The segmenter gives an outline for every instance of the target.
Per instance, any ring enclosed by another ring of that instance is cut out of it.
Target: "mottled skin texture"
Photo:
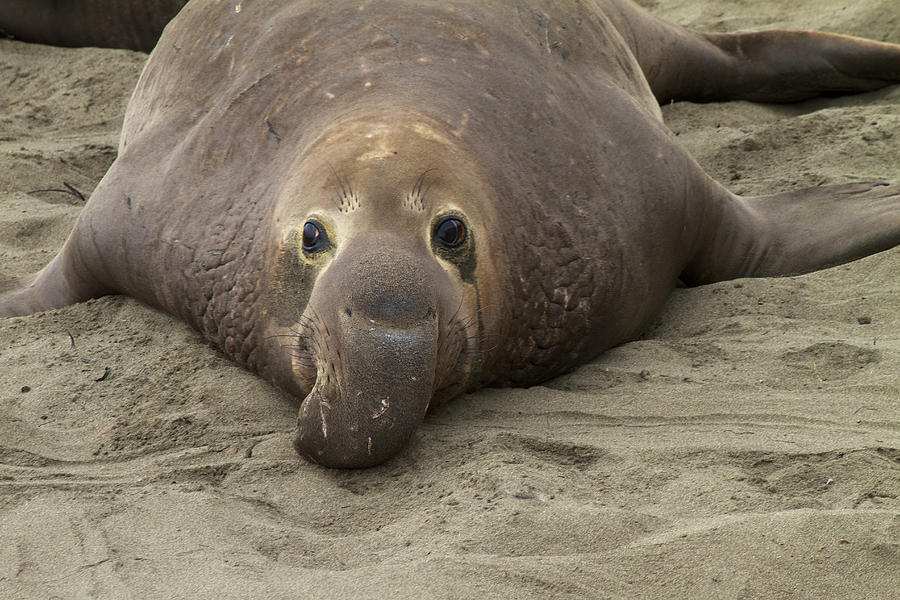
[[[0,315],[27,314],[108,293],[126,293],[186,320],[239,362],[302,399],[295,447],[305,456],[331,466],[364,466],[379,463],[400,450],[428,409],[464,391],[490,385],[528,385],[548,379],[642,332],[680,278],[690,283],[810,271],[900,244],[900,198],[893,187],[856,184],[818,188],[763,198],[738,198],[707,177],[662,124],[658,101],[693,99],[796,100],[826,91],[868,90],[900,81],[900,47],[827,34],[774,32],[706,36],[664,23],[626,1],[392,2],[240,2],[191,2],[168,28],[152,54],[128,108],[118,158],[94,193],[60,255],[35,277],[0,286]],[[433,240],[436,224],[449,215],[464,221],[469,236],[454,249]],[[330,240],[320,252],[300,248],[304,224],[313,218]]]

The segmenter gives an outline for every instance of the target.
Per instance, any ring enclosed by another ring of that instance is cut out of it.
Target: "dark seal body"
[[[167,28],[144,70],[128,109],[118,158],[96,190],[61,253],[39,275],[5,286],[0,315],[24,314],[110,293],[125,293],[182,318],[246,366],[302,399],[296,446],[306,457],[333,466],[364,466],[383,461],[401,448],[429,408],[464,391],[488,385],[527,385],[544,381],[642,332],[680,278],[690,283],[810,271],[900,244],[900,196],[889,186],[864,184],[824,187],[761,198],[737,198],[705,174],[662,124],[658,102],[681,98],[795,100],[827,91],[867,90],[900,81],[900,46],[824,34],[784,31],[706,36],[663,23],[627,1],[593,2],[190,2]]]
[[[0,5],[0,34],[23,41],[75,47],[92,46],[124,48],[148,52],[153,49],[164,27],[177,13],[186,4],[187,0],[4,0]]]

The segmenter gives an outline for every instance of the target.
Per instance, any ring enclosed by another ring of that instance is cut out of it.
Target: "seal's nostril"
[[[346,307],[344,311],[347,317],[352,317],[352,311],[350,307]]]

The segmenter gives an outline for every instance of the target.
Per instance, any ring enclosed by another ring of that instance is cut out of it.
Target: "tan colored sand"
[[[675,293],[653,330],[573,373],[532,389],[490,390],[464,397],[429,417],[407,452],[385,466],[361,472],[334,472],[301,462],[290,448],[295,402],[234,365],[179,322],[126,298],[112,297],[28,317],[0,321],[0,598],[816,598],[897,598],[900,580],[900,253],[897,248],[849,265],[801,277],[730,282]],[[68,193],[31,191],[72,186],[88,195],[113,159],[124,105],[145,57],[141,54],[90,49],[65,50],[3,41],[0,49],[0,279],[39,269],[61,245],[83,202]],[[900,87],[858,96],[778,108],[744,103],[667,106],[665,118],[711,173],[740,193],[767,193],[808,185],[882,177],[900,183]],[[661,0],[648,3],[661,14],[689,25],[712,28],[811,26],[900,42],[900,10],[894,0],[766,0]]]

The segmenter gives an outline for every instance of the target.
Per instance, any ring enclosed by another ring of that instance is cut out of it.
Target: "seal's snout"
[[[311,302],[325,326],[317,328],[320,336],[327,332],[328,340],[317,340],[318,380],[301,405],[294,445],[299,454],[329,467],[360,468],[381,463],[401,451],[423,419],[431,401],[435,380],[439,331],[437,315],[441,273],[411,250],[405,252],[396,246],[383,250],[362,244],[357,249],[347,248],[316,283]]]
[[[436,347],[436,332],[434,327],[421,327],[410,330],[393,330],[370,326],[368,322],[360,322],[345,331],[340,375],[335,377],[321,376],[301,406],[294,446],[300,454],[324,466],[347,468],[360,468],[382,463],[403,448],[427,411],[433,388]]]

